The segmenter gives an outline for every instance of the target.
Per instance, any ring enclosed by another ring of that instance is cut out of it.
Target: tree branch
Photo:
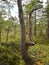
[[[31,16],[31,15],[34,11],[42,8],[42,6],[38,6],[40,7],[35,7],[30,11],[29,16]]]

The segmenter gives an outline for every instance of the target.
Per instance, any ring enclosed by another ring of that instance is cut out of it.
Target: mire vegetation
[[[25,0],[27,1],[23,0],[25,1],[19,0],[1,0],[0,3],[0,65],[49,65],[49,0],[47,0],[46,5],[45,3],[45,8],[43,5],[43,1],[37,0]],[[19,17],[16,16],[18,15],[14,16],[15,14],[12,16],[11,12],[13,11],[14,13],[13,9],[12,11],[10,10],[14,8],[14,6],[17,6],[18,8],[18,13]]]

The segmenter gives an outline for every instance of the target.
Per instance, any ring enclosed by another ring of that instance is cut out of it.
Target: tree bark
[[[47,19],[48,23],[48,27],[47,31],[48,39],[49,37],[49,13],[47,16],[48,21]]]
[[[1,27],[3,26],[0,26],[0,44],[1,42]]]
[[[22,58],[26,58],[25,57],[27,54],[25,47],[26,40],[25,39],[26,37],[25,28],[23,16],[22,4],[21,3],[22,0],[17,0],[18,4],[19,16],[20,23],[21,27],[21,48]]]
[[[35,7],[30,11],[29,16],[29,40],[32,41],[32,24],[31,17],[33,12],[43,7],[40,6],[39,7]],[[37,32],[35,31],[35,35],[36,33]],[[35,24],[35,27],[37,25]],[[36,20],[35,21],[36,24]],[[36,27],[35,28],[35,29],[36,30]]]
[[[32,41],[32,26],[31,15],[29,15],[29,41]]]
[[[47,8],[48,6],[47,13],[47,20],[48,24],[47,33],[49,39],[49,11],[48,13],[49,5],[49,0],[47,0]]]
[[[14,42],[16,42],[16,25],[14,25]]]
[[[36,10],[35,12],[35,18],[34,29],[34,34],[36,37]]]
[[[19,13],[19,17],[21,28],[21,51],[22,57],[26,64],[27,65],[33,65],[33,63],[32,59],[28,54],[28,48],[26,44],[26,39],[25,41],[26,37],[25,27],[23,14],[22,5],[22,0],[17,0]]]
[[[6,43],[8,43],[8,39],[9,35],[10,25],[7,30],[6,41]]]

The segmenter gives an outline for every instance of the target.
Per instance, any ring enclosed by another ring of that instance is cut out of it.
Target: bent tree
[[[27,45],[26,40],[26,36],[25,27],[23,14],[22,5],[22,0],[17,0],[19,13],[19,17],[21,28],[21,51],[22,57],[26,64],[27,65],[33,65],[33,62],[31,57],[29,56],[27,50],[28,52],[28,46],[33,45],[32,43],[30,44],[29,42]]]
[[[35,11],[35,34],[34,34],[36,37],[36,10],[37,10],[42,8],[42,5],[40,5],[35,7],[30,11],[29,16],[29,37],[30,39],[28,40],[32,41],[32,26],[31,17],[33,12]]]

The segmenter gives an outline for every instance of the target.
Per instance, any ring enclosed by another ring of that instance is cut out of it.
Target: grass
[[[38,38],[34,40],[36,43],[34,46],[29,48],[29,53],[32,57],[33,56],[43,64],[41,65],[48,65],[49,63],[49,40],[46,38]]]
[[[19,31],[19,32],[16,33],[15,38],[15,40],[13,36],[12,38],[13,34],[12,32],[12,35],[9,33],[8,45],[10,42],[14,42],[14,45],[12,46],[10,45],[7,49],[7,46],[4,46],[0,45],[0,63],[2,60],[3,63],[7,63],[4,65],[12,65],[10,64],[15,65],[24,65],[24,63],[21,57],[22,57],[20,52],[20,48],[19,50],[20,46],[20,30],[15,29],[18,31]],[[42,64],[43,65],[48,65],[49,63],[49,39],[47,37],[41,36],[43,37],[33,37],[33,42],[34,40],[35,44],[33,47],[30,47],[28,53],[29,51],[29,55],[33,56],[31,57],[35,57],[35,59],[39,60]],[[6,35],[5,32],[2,36],[2,42],[6,42]],[[26,38],[27,42],[28,40],[28,35]],[[4,36],[4,34],[5,34],[5,35]]]

